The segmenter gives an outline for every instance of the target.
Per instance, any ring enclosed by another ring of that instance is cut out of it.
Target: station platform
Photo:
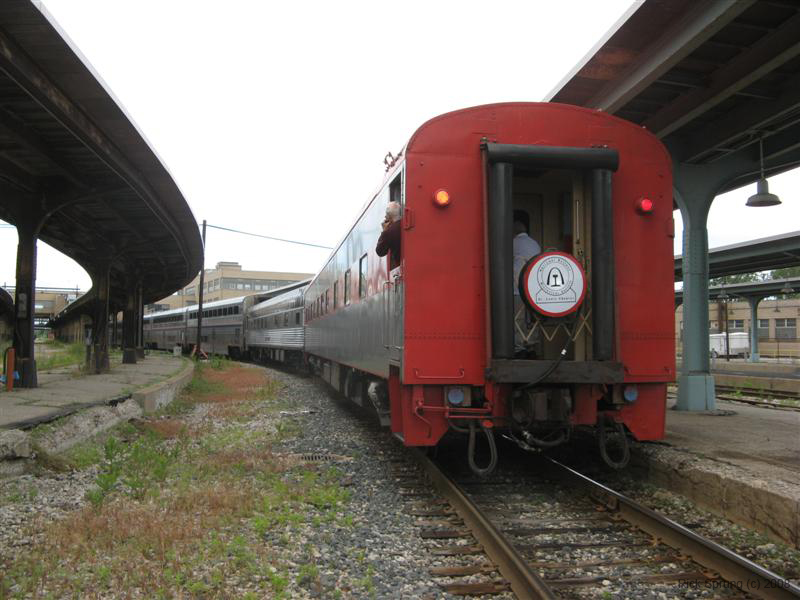
[[[92,406],[104,405],[129,397],[138,390],[166,380],[182,371],[187,366],[187,359],[165,354],[152,354],[134,364],[126,364],[113,360],[110,372],[102,374],[77,374],[76,367],[67,367],[38,373],[39,387],[30,389],[18,388],[7,393],[4,387],[0,393],[0,429],[23,429],[64,416]]]
[[[781,542],[800,548],[800,410],[755,406],[717,398],[717,410],[707,412],[689,412],[674,410],[675,398],[669,398],[666,422],[666,437],[662,442],[635,444],[634,461],[646,469],[650,480],[685,496],[712,512],[742,525],[756,529]]]
[[[697,454],[763,473],[774,472],[776,477],[789,479],[794,482],[800,480],[800,410],[759,407],[717,399],[717,410],[713,413],[694,413],[668,409],[665,441],[671,445],[683,448]]]

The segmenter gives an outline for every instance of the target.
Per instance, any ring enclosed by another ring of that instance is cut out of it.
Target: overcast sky
[[[431,117],[457,108],[493,102],[542,100],[632,4],[630,0],[423,1],[385,2],[266,2],[255,0],[45,0],[45,5],[111,89],[171,171],[198,221],[268,235],[332,246],[340,239],[383,176],[382,159],[387,151],[397,152],[418,126]],[[770,179],[771,190],[785,201],[779,208],[745,209],[744,204],[754,185],[715,200],[709,220],[712,247],[800,229],[799,176],[797,172]],[[224,260],[239,261],[245,269],[315,272],[329,252],[208,230],[206,268]],[[40,243],[37,285],[89,288],[89,277],[76,263]],[[0,282],[12,283],[15,276],[16,231],[0,226]],[[680,253],[680,219],[676,211],[676,251]]]

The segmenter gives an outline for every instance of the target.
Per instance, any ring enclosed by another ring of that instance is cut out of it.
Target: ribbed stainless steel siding
[[[248,331],[247,338],[248,347],[255,348],[261,347],[270,348],[281,348],[299,350],[303,351],[304,345],[304,334],[302,325],[293,327],[270,329],[257,329]]]
[[[341,308],[331,314],[313,320],[306,326],[306,352],[384,377],[388,377],[390,352],[386,347],[389,343],[389,332],[387,328],[391,320],[397,320],[393,314],[390,320],[386,305],[388,291],[364,298],[353,304]],[[395,326],[397,330],[402,330],[402,326],[398,322]]]

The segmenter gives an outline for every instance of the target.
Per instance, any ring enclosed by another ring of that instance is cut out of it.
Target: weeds
[[[248,592],[243,597],[287,597],[291,586],[304,585],[324,596],[316,565],[308,564],[289,570],[279,562],[282,551],[295,545],[299,529],[338,521],[342,507],[349,500],[349,491],[337,484],[343,474],[337,470],[288,464],[272,455],[273,442],[298,430],[300,426],[292,420],[276,429],[252,428],[238,422],[243,416],[266,410],[277,412],[276,385],[265,379],[261,370],[240,368],[221,360],[204,364],[179,402],[156,418],[121,426],[106,437],[74,448],[68,456],[73,468],[98,467],[93,487],[87,493],[87,506],[46,527],[41,538],[28,552],[0,567],[0,599],[13,594],[41,597],[73,597],[112,592],[161,598],[182,597],[226,597],[231,585],[245,577],[259,582],[258,592]],[[181,416],[201,401],[210,405],[214,426],[188,426]],[[35,490],[13,489],[0,502],[25,501]],[[371,594],[371,574],[368,569],[361,587]]]
[[[79,365],[83,363],[85,359],[85,346],[81,343],[76,343],[67,345],[59,342],[53,342],[47,345],[53,349],[50,355],[37,358],[37,370],[44,371],[61,367]]]

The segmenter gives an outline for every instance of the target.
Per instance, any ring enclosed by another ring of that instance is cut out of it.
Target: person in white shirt
[[[524,302],[520,297],[519,286],[519,276],[526,263],[535,256],[541,253],[541,246],[528,234],[527,215],[521,211],[514,211],[513,231],[514,235],[513,242],[513,281],[515,322],[527,333],[529,329]],[[514,329],[515,353],[526,350],[525,341],[516,324]],[[528,343],[535,342],[531,338]]]

